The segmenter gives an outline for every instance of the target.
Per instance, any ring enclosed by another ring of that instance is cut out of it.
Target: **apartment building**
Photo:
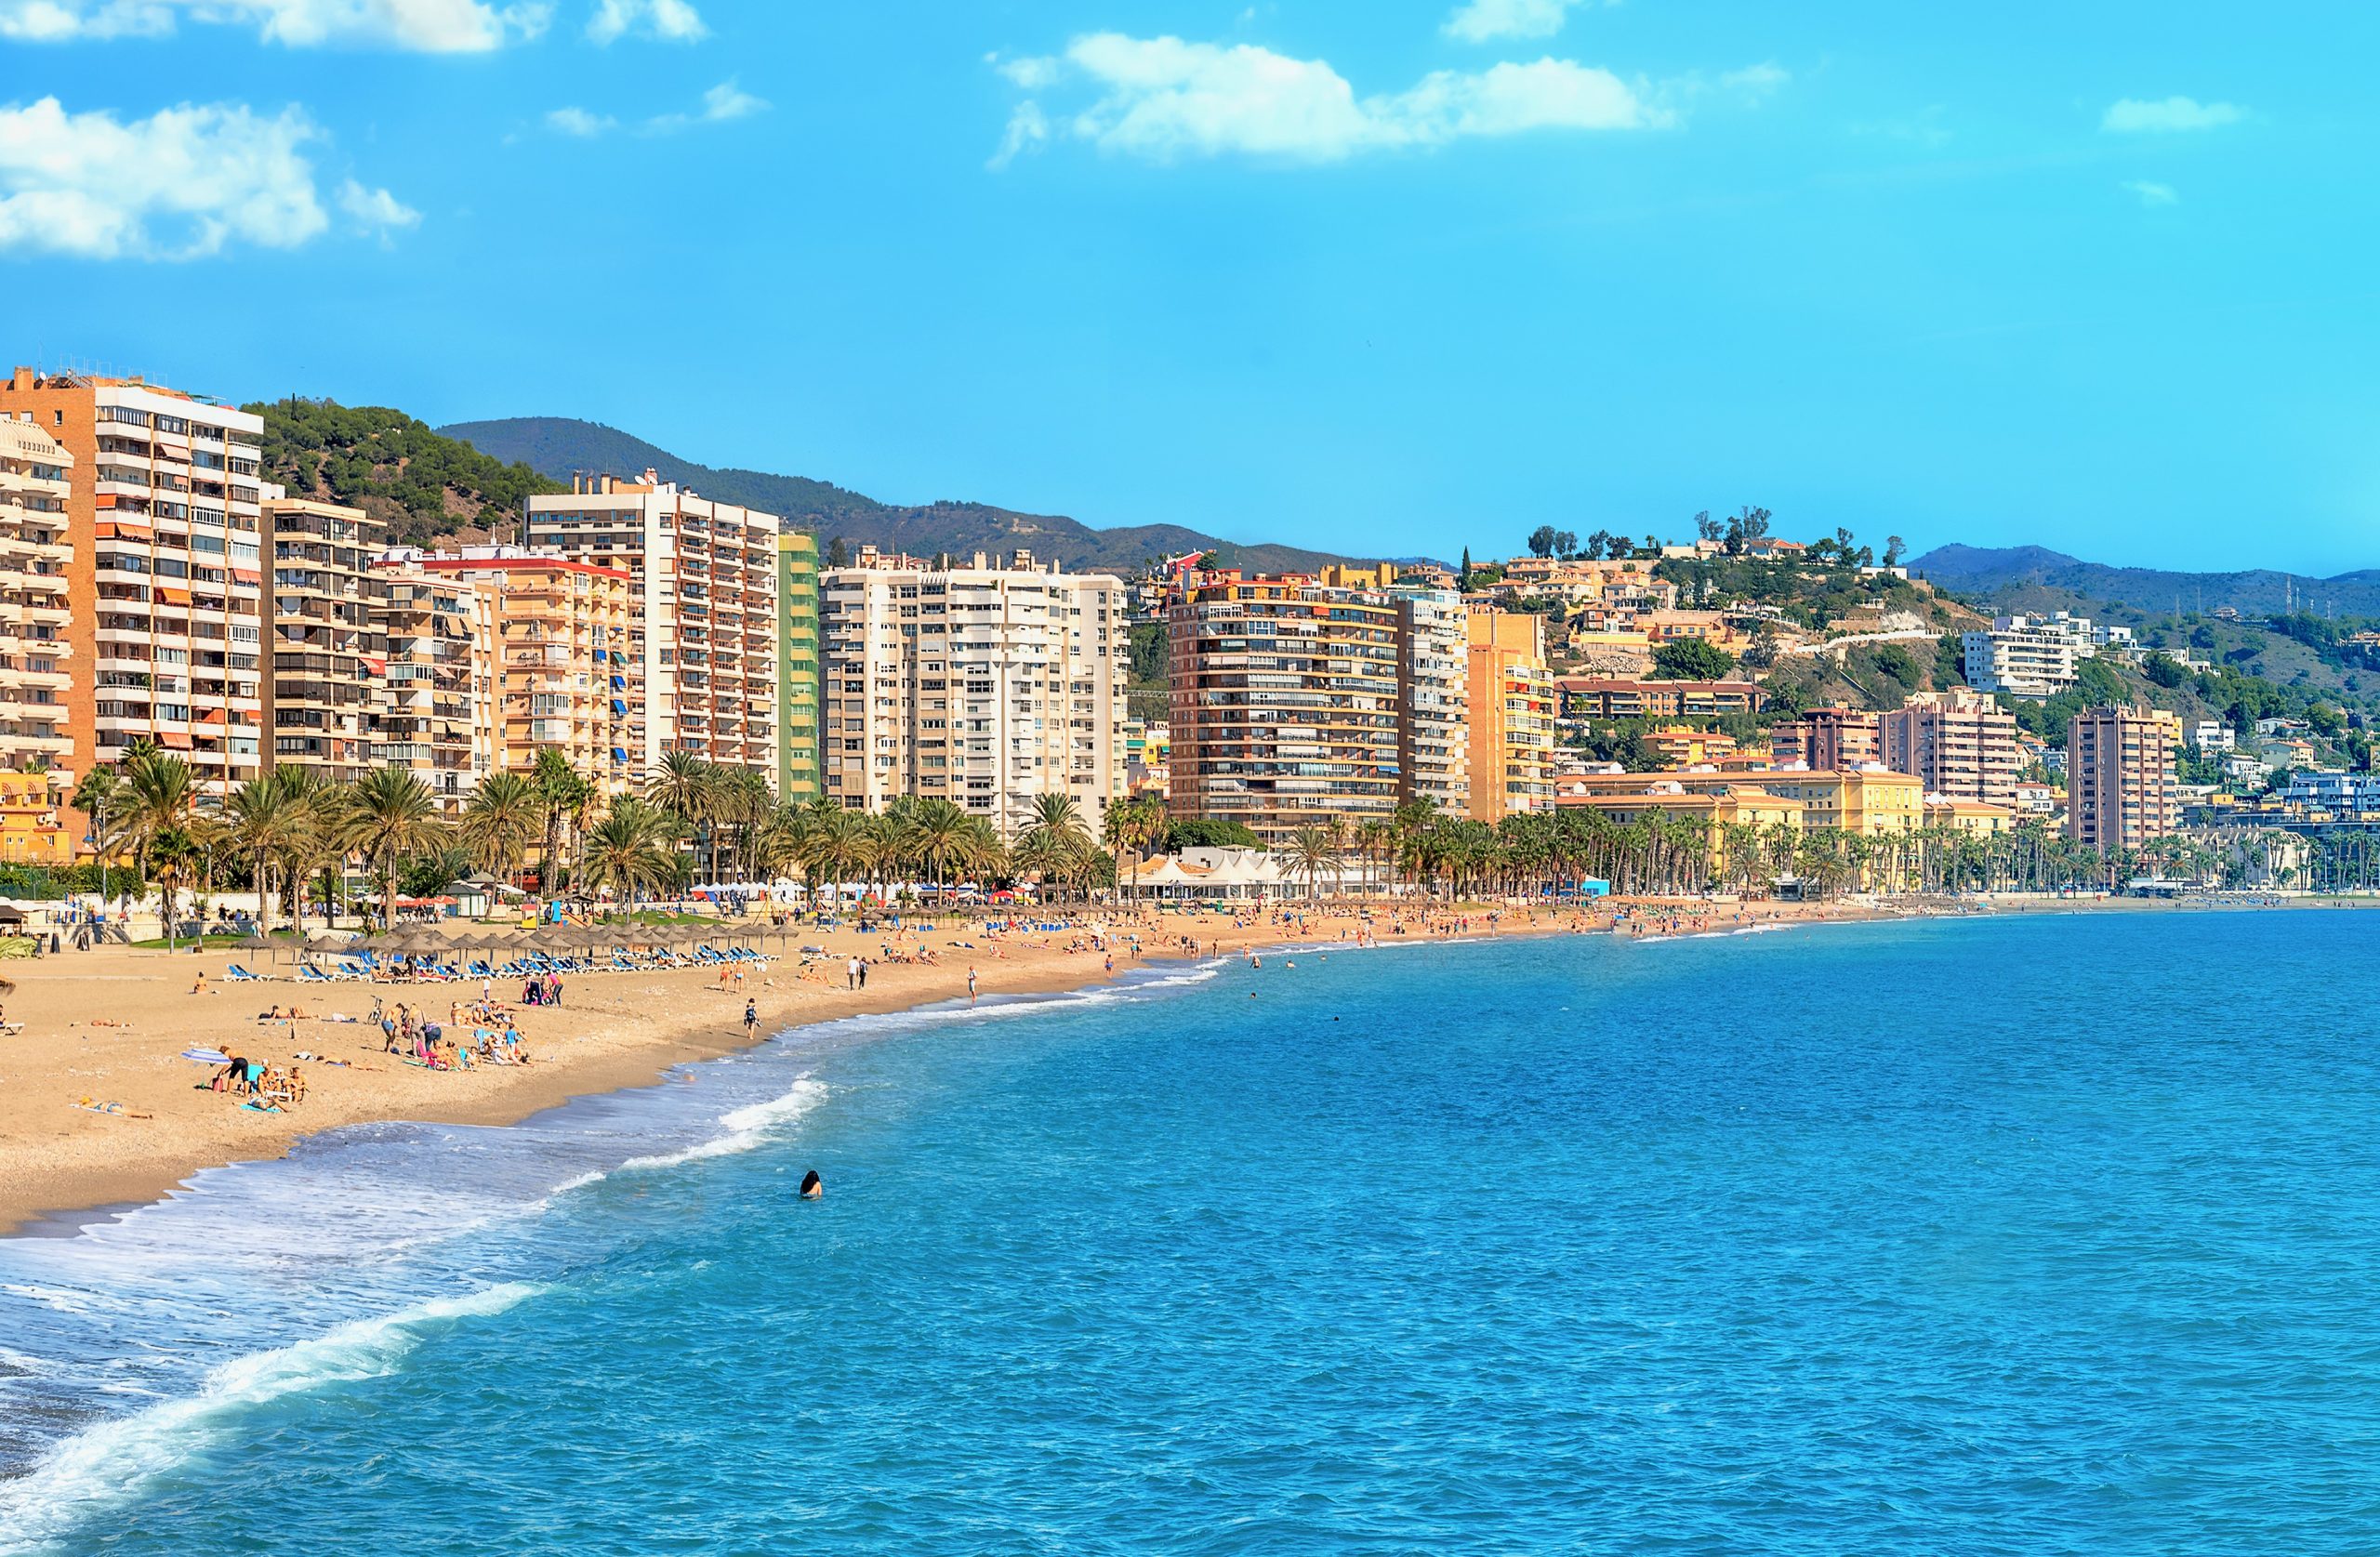
[[[1456,591],[1391,585],[1385,590],[1398,607],[1399,672],[1398,772],[1401,780],[1400,801],[1422,801],[1449,815],[1461,814],[1472,801],[1471,704],[1468,608]]]
[[[1710,717],[1730,714],[1758,712],[1767,705],[1765,693],[1756,682],[1729,680],[1701,681],[1625,677],[1573,677],[1557,678],[1554,684],[1565,718],[1597,719],[1648,718]]]
[[[33,772],[0,771],[0,863],[57,868],[73,864],[82,829],[74,825],[67,804],[73,779],[62,767]]]
[[[1543,617],[1475,605],[1467,610],[1469,816],[1493,825],[1509,813],[1543,811],[1551,808],[1555,704],[1552,680],[1545,664]]]
[[[779,798],[791,803],[804,802],[823,793],[819,716],[821,672],[819,635],[818,552],[815,535],[787,531],[778,537],[777,617],[778,628],[776,719],[778,758],[776,785]]]
[[[550,747],[607,796],[636,792],[649,771],[641,757],[646,748],[645,656],[637,641],[635,577],[626,569],[587,563],[551,551],[509,547],[481,547],[443,553],[393,553],[387,561],[394,578],[412,571],[451,588],[474,590],[491,619],[487,722],[490,729],[490,770],[526,772]]]
[[[217,793],[260,772],[263,592],[260,556],[261,502],[281,493],[259,479],[261,418],[139,378],[41,373],[20,366],[0,389],[0,416],[30,419],[71,455],[65,527],[69,543],[67,658],[79,671],[65,693],[63,723],[78,764],[118,762],[143,737],[189,759],[203,788]]]
[[[65,701],[71,683],[68,566],[72,557],[67,515],[73,455],[33,422],[0,416],[0,768],[74,768],[76,754],[67,730]]]
[[[1111,574],[1065,574],[1019,550],[1002,566],[981,555],[950,566],[863,548],[855,564],[819,575],[824,791],[851,808],[873,810],[904,794],[947,799],[1012,833],[1043,795],[1071,795],[1085,824],[1098,830],[1109,804],[1124,793],[1124,725],[1127,645],[1125,585]]]
[[[688,751],[723,767],[761,772],[775,785],[781,759],[777,729],[780,537],[783,522],[774,514],[702,498],[646,470],[638,482],[602,475],[575,479],[573,493],[529,498],[526,538],[533,548],[552,548],[572,559],[626,572],[631,576],[630,653],[639,660],[645,698],[641,739],[628,757],[640,775],[656,768],[667,751]]]
[[[380,761],[372,753],[374,714],[384,684],[377,670],[387,653],[375,614],[371,561],[381,547],[386,525],[359,509],[313,500],[268,497],[260,504],[262,546],[271,566],[259,681],[260,716],[266,737],[262,766],[267,772],[284,767],[304,768],[331,782],[350,783]]]
[[[2104,854],[2137,846],[2177,830],[2181,820],[2168,723],[2148,707],[2106,706],[2084,709],[2070,720],[2067,766],[2068,837]]]
[[[1881,743],[1878,718],[1873,714],[1840,706],[1822,706],[1810,709],[1798,719],[1778,723],[1769,731],[1771,760],[1780,766],[1797,765],[1816,770],[1838,770],[1875,763],[1880,759]]]
[[[1991,698],[1963,687],[1911,694],[1900,708],[1878,716],[1881,759],[1887,767],[1918,776],[1927,794],[1979,801],[1995,807],[2013,808],[2023,760],[2015,719]]]
[[[1174,814],[1239,822],[1274,844],[1310,825],[1356,825],[1388,818],[1403,802],[1424,799],[1457,814],[1469,806],[1468,626],[1459,599],[1449,592],[1418,587],[1337,587],[1304,575],[1251,575],[1220,571],[1189,574],[1169,606],[1168,803]]]
[[[372,567],[375,621],[380,635],[380,680],[371,723],[371,763],[411,771],[448,811],[456,811],[483,780],[504,766],[498,710],[498,634],[501,602],[496,591],[442,567],[422,565],[427,554],[400,551],[383,554]]]
[[[1964,679],[1977,691],[2030,699],[2051,697],[2076,680],[2077,640],[2072,635],[2016,616],[1990,630],[1965,632],[1962,637]]]

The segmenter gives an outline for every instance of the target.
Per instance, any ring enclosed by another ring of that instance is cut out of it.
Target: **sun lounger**
[[[228,982],[261,982],[259,977],[235,963],[228,966],[226,978]]]

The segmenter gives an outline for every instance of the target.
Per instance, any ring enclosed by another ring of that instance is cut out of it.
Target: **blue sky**
[[[694,459],[817,476],[899,502],[967,496],[1108,524],[1161,521],[1366,553],[1509,549],[1534,525],[1683,534],[1695,510],[1767,505],[1785,534],[2050,546],[2107,561],[2323,572],[2380,564],[2373,104],[2363,84],[2380,8],[2342,6],[1763,4],[1679,0],[0,0],[0,268],[14,359],[144,371],[229,399],[300,392],[401,405],[432,421],[549,413],[610,421]]]

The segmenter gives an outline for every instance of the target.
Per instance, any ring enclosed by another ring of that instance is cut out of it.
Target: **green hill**
[[[1033,515],[974,502],[946,501],[910,507],[887,504],[822,481],[740,468],[697,465],[617,429],[573,418],[524,417],[456,424],[438,430],[510,464],[533,468],[564,486],[575,471],[635,476],[646,469],[714,499],[773,511],[818,534],[929,557],[942,553],[1004,552],[1022,546],[1071,567],[1134,571],[1154,558],[1194,550],[1216,551],[1223,563],[1261,570],[1310,570],[1342,557],[1279,545],[1236,543],[1176,525],[1149,525],[1100,529],[1063,516]]]
[[[526,495],[568,490],[525,464],[504,464],[467,443],[434,431],[426,424],[392,407],[345,407],[335,402],[293,397],[243,407],[264,419],[262,473],[296,495],[339,502],[362,508],[388,523],[392,541],[422,545],[515,520]]]

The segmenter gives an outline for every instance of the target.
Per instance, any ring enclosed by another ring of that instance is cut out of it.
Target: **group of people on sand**
[[[376,999],[373,1016],[383,1034],[383,1051],[423,1068],[449,1071],[472,1069],[482,1065],[528,1065],[534,1062],[507,1009],[485,995],[466,1009],[458,1001],[450,1005],[449,1020],[455,1031],[402,1003],[386,1011]]]
[[[249,1105],[276,1109],[302,1104],[308,1090],[302,1068],[294,1062],[285,1067],[255,1062],[234,1053],[204,1085],[212,1089],[249,1100]]]

